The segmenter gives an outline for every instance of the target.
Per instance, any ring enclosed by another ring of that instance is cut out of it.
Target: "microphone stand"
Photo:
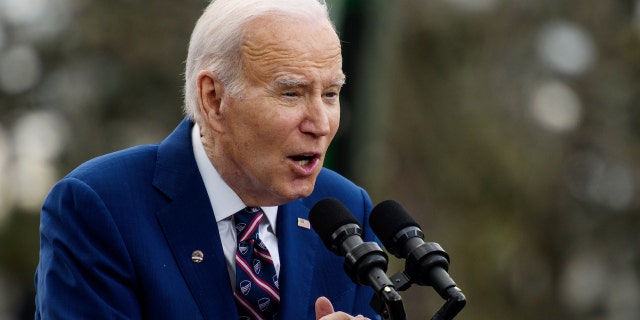
[[[352,279],[355,283],[364,284],[371,286],[375,293],[369,305],[385,320],[407,320],[401,296],[396,291],[392,280],[388,278],[385,272],[388,261],[387,256],[379,247],[377,243],[373,242],[364,242],[348,251],[345,255],[344,268],[346,272]]]
[[[421,285],[433,286],[442,298],[446,300],[444,304],[434,315],[430,320],[451,320],[463,309],[466,304],[466,298],[446,272],[449,265],[449,258],[445,251],[437,243],[429,242],[419,247],[420,252],[419,256],[425,257],[419,260],[412,259],[413,255],[408,256],[406,262],[405,271],[399,272],[393,275],[390,279],[398,291],[405,291],[414,283]],[[437,279],[432,281],[424,281],[424,271],[433,276],[429,279]],[[417,275],[419,279],[411,278],[411,274]]]
[[[376,292],[376,293],[372,298],[370,304],[374,311],[380,315],[383,320],[407,320],[407,317],[404,308],[401,296],[396,291],[393,286],[386,286],[381,290]]]

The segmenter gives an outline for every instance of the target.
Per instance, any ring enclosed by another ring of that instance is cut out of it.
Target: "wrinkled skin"
[[[201,132],[203,143],[210,159],[223,178],[248,206],[272,206],[279,205],[307,196],[313,191],[316,179],[320,171],[328,148],[338,129],[340,117],[339,91],[344,82],[340,42],[328,21],[285,17],[262,17],[250,21],[242,48],[243,86],[239,95],[226,94],[224,86],[212,71],[201,71],[198,78],[199,95],[203,120]]]

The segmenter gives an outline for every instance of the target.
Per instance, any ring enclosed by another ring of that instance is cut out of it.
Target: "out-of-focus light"
[[[633,265],[636,247],[630,252],[620,247],[613,257],[610,252],[605,252],[597,246],[589,245],[585,247],[571,250],[571,254],[567,260],[561,274],[559,285],[562,300],[571,311],[576,314],[592,314],[594,310],[602,310],[596,318],[601,319],[621,320],[626,319],[638,319],[640,315],[640,307],[637,302],[640,298],[637,271]]]
[[[637,275],[637,271],[633,266],[633,260],[626,264],[621,264],[621,270],[615,270],[618,272],[611,272],[609,282],[609,292],[604,300],[606,304],[611,316],[606,319],[614,320],[640,319],[640,304],[637,303],[640,301],[640,287],[638,286],[639,280]]]
[[[575,312],[585,312],[601,304],[606,292],[608,283],[608,272],[606,263],[604,261],[605,257],[597,251],[589,250],[584,251],[574,252],[573,256],[569,257],[564,267],[560,280],[559,288],[563,302]]]
[[[582,109],[579,99],[572,89],[558,81],[547,81],[534,90],[529,107],[534,120],[538,122],[543,128],[553,132],[560,133],[572,130],[578,126],[581,119]]]
[[[42,72],[40,59],[35,50],[28,46],[15,46],[7,50],[4,54],[0,54],[0,89],[6,93],[11,94],[16,94],[24,92],[34,87],[41,77]]]
[[[0,7],[4,20],[14,25],[20,25],[35,22],[45,14],[46,4],[48,0],[2,0],[0,3]]]
[[[571,168],[569,168],[568,187],[572,195],[580,200],[604,206],[614,210],[623,210],[629,207],[633,201],[636,187],[632,169],[626,164],[606,160],[596,154],[589,152],[584,152],[574,156],[575,160],[571,164]]]
[[[499,2],[499,0],[447,0],[447,1],[460,8],[464,10],[475,12],[485,12],[495,8]]]
[[[54,160],[61,152],[69,136],[68,127],[63,118],[57,113],[53,111],[35,111],[27,114],[17,120],[14,129],[14,135],[16,150],[16,154],[19,159],[23,159],[27,158],[45,162]]]
[[[60,154],[68,138],[67,126],[63,118],[53,111],[37,111],[26,114],[15,122],[13,135],[16,157],[11,171],[14,175],[11,183],[14,190],[16,204],[21,208],[31,212],[38,212],[43,200],[55,182],[59,178],[54,163],[55,157]]]
[[[540,58],[553,70],[560,73],[568,75],[578,75],[589,69],[595,63],[596,50],[591,36],[581,27],[575,24],[564,21],[551,23],[545,26],[540,33],[537,48]]]
[[[23,209],[28,212],[38,213],[44,199],[59,177],[58,177],[56,167],[51,163],[40,161],[33,159],[23,158],[16,162],[13,169],[13,184],[15,195],[15,201],[18,207]]]
[[[0,15],[9,24],[16,27],[18,37],[28,40],[38,40],[49,39],[58,35],[70,25],[72,20],[73,2],[69,0],[0,0]]]

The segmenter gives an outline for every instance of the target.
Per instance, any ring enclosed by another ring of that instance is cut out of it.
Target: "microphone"
[[[388,260],[386,255],[376,242],[363,242],[362,235],[362,230],[359,223],[346,207],[339,200],[332,198],[326,198],[316,203],[310,211],[309,218],[312,227],[322,240],[326,247],[337,255],[345,257],[344,270],[355,284],[371,286],[377,294],[383,291],[388,292],[393,288],[392,283],[386,275]]]
[[[359,223],[346,207],[339,200],[332,198],[326,198],[316,203],[312,208],[309,215],[309,219],[312,227],[322,240],[326,247],[337,255],[345,257],[344,270],[355,284],[371,286],[375,293],[370,304],[374,311],[381,315],[382,319],[403,320],[407,319],[401,298],[386,273],[388,261],[387,256],[376,242],[363,242],[362,235],[362,230]]]
[[[399,203],[393,200],[389,200],[379,203],[372,211],[370,217],[370,225],[381,240],[388,252],[401,259],[406,259],[405,273],[409,280],[419,285],[432,286],[443,299],[465,300],[462,293],[448,273],[449,261],[449,255],[436,243],[423,241],[424,235],[418,224]]]

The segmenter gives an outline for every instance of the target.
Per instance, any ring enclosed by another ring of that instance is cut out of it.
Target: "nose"
[[[300,126],[300,130],[304,133],[319,137],[329,135],[332,131],[332,125],[338,123],[340,114],[339,105],[326,105],[322,98],[318,97],[309,101],[306,107],[304,118]]]

